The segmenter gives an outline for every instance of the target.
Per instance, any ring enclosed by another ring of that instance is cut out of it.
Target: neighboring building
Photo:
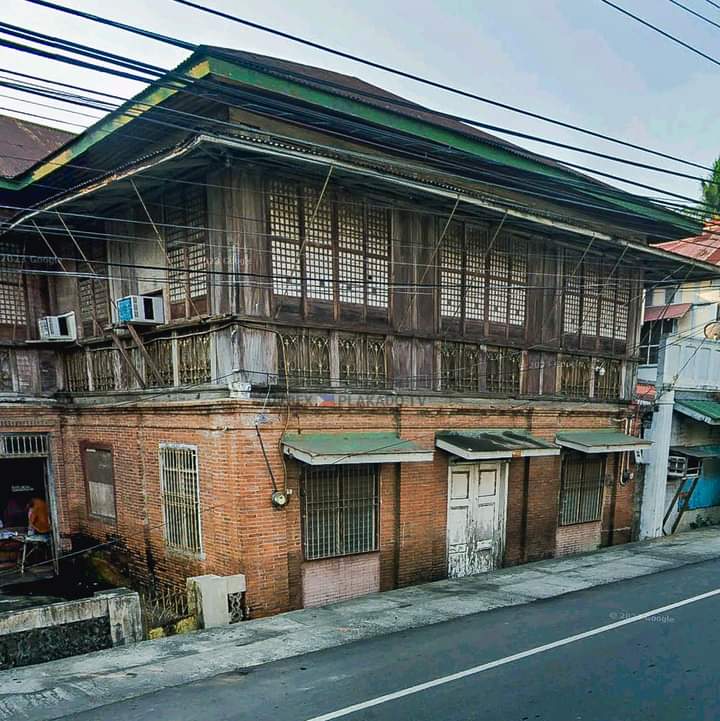
[[[642,537],[653,537],[686,529],[692,525],[720,522],[720,374],[720,341],[716,340],[711,325],[720,318],[720,281],[711,279],[703,281],[686,281],[673,286],[648,290],[641,336],[638,399],[643,409],[645,436],[654,441],[653,448],[646,453],[645,489],[640,530]],[[686,257],[720,266],[720,227],[716,220],[705,224],[703,233],[686,239],[660,244],[662,248]]]
[[[5,468],[49,497],[59,545],[110,542],[123,550],[129,574],[137,581],[182,584],[187,575],[244,573],[253,614],[266,614],[450,575],[458,575],[629,541],[636,509],[633,452],[650,444],[629,434],[644,286],[674,279],[701,280],[717,275],[715,266],[655,249],[650,244],[695,232],[689,220],[441,115],[432,113],[354,78],[252,54],[202,47],[177,70],[193,80],[181,91],[169,76],[47,158],[0,185],[0,203],[19,209],[3,238],[0,321],[3,398],[0,443],[0,506],[12,493]]]

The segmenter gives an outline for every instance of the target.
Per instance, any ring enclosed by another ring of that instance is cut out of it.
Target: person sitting
[[[33,536],[39,536],[47,538],[50,530],[50,523],[47,503],[42,499],[38,497],[33,497],[30,502],[28,508],[28,535]]]

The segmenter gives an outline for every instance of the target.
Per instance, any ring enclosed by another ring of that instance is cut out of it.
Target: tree
[[[720,215],[720,156],[714,161],[711,174],[707,179],[701,181],[702,193],[703,214],[705,218],[712,218]]]

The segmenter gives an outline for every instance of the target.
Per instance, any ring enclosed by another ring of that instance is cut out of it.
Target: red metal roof
[[[687,302],[682,304],[675,304],[646,307],[644,315],[644,322],[651,322],[659,320],[683,318],[693,305]]]
[[[697,260],[720,265],[720,219],[705,221],[703,234],[684,239],[662,243],[655,246],[680,255]]]
[[[13,117],[0,115],[0,177],[10,178],[17,175],[33,165],[53,151],[57,149],[74,137],[73,133]]]

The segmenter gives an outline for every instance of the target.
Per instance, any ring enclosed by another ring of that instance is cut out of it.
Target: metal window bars
[[[601,519],[605,470],[605,456],[596,457],[569,453],[563,458],[560,510],[560,525],[569,525],[596,521]]]
[[[2,434],[0,437],[0,456],[5,457],[46,457],[48,454],[48,436],[45,434]]]
[[[622,394],[622,363],[620,360],[602,359],[598,359],[595,365],[595,380],[594,397],[599,399],[610,400],[616,400],[620,398]]]
[[[160,475],[165,537],[168,548],[197,556],[201,555],[203,551],[201,529],[200,498],[198,463],[198,452],[195,446],[175,444],[160,444]]]
[[[305,469],[301,486],[302,534],[304,557],[309,560],[370,552],[378,549],[379,486],[376,467],[372,465],[340,465]]]

